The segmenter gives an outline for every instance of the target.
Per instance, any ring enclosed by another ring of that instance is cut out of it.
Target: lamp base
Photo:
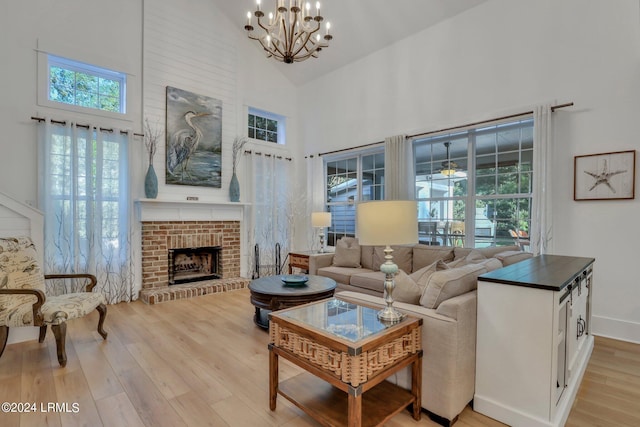
[[[324,233],[321,231],[319,234],[320,244],[320,248],[318,251],[318,253],[325,253],[324,238]]]
[[[401,321],[406,315],[402,313],[393,307],[388,306],[378,312],[377,315],[378,319],[384,322],[395,323]]]
[[[387,323],[393,323],[401,321],[406,316],[392,306],[393,302],[394,302],[392,294],[395,287],[394,277],[398,270],[398,266],[392,261],[393,257],[392,256],[393,250],[388,244],[384,250],[385,256],[385,262],[380,267],[380,271],[385,272],[385,281],[384,285],[385,293],[385,301],[387,305],[384,309],[380,310],[377,314],[378,319]]]

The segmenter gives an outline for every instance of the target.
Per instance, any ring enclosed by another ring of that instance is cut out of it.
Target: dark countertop
[[[540,255],[482,275],[477,279],[487,282],[491,282],[509,285],[530,287],[555,291],[561,291],[590,265],[596,260],[592,258],[553,255]]]

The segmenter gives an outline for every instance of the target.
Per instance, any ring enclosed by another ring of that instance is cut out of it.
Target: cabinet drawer
[[[301,268],[308,268],[309,266],[309,259],[307,256],[291,255],[290,258],[290,265]]]

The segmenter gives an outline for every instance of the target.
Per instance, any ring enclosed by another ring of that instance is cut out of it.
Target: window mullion
[[[467,193],[465,211],[465,247],[471,247],[475,246],[475,229],[476,201],[477,197],[476,195],[475,172],[475,157],[476,135],[475,131],[473,129],[468,131],[467,137],[468,144],[467,159],[468,157],[467,168]]]

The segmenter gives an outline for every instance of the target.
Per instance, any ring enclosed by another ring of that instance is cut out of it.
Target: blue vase
[[[229,193],[230,201],[235,202],[239,202],[240,198],[240,188],[238,179],[235,172],[234,171],[230,182],[229,191]]]
[[[157,176],[154,169],[153,164],[150,164],[147,172],[145,178],[145,186],[144,184],[145,192],[145,196],[150,199],[156,199],[158,192],[158,181]]]

